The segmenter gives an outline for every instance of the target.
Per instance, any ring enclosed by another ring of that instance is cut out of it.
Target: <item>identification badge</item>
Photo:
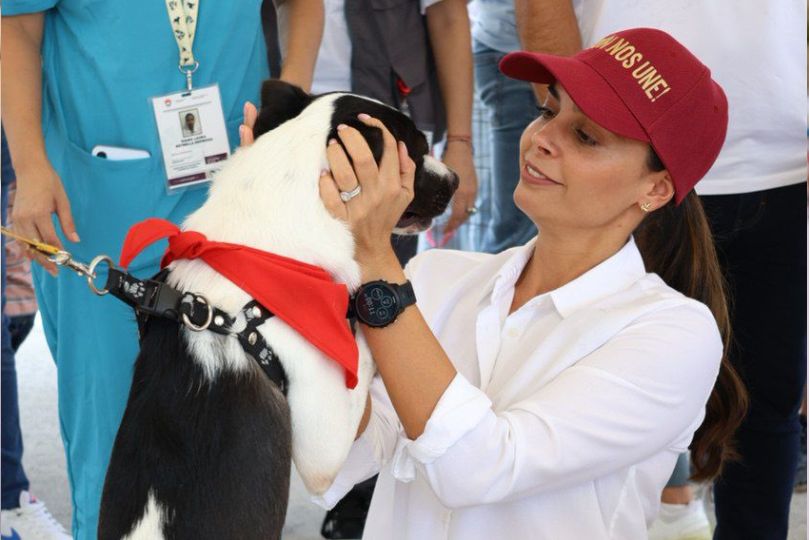
[[[230,150],[218,84],[151,98],[162,149],[168,191],[172,192],[191,186],[209,182],[215,172],[221,169],[230,154]]]

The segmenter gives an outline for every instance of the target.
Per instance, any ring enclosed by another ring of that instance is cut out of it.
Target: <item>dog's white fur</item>
[[[298,116],[259,138],[251,147],[238,150],[213,182],[207,202],[187,219],[182,228],[201,232],[211,240],[242,244],[322,267],[352,292],[360,285],[360,270],[353,258],[354,247],[352,235],[346,224],[330,215],[320,199],[318,181],[321,170],[328,167],[326,145],[335,100],[343,94],[330,94],[317,99]],[[310,344],[275,316],[258,329],[279,356],[289,382],[287,399],[291,413],[293,460],[308,490],[314,494],[321,494],[328,488],[347,457],[363,412],[369,384],[375,369],[369,350],[359,332],[357,338],[359,348],[358,385],[352,390],[346,389],[344,369]],[[214,305],[234,315],[251,299],[247,294],[200,260],[181,260],[172,264],[169,283],[177,288],[202,294]],[[235,338],[184,329],[192,355],[212,380],[222,370],[245,370],[253,361],[243,351]]]
[[[162,540],[164,537],[162,532],[166,519],[166,512],[164,508],[157,503],[154,493],[150,492],[144,514],[140,521],[136,524],[131,533],[125,536],[122,540]]]

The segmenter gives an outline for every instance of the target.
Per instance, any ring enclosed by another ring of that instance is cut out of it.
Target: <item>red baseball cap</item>
[[[583,113],[601,126],[616,134],[650,143],[670,174],[675,188],[675,203],[679,204],[713,164],[724,142],[728,119],[728,104],[723,90],[711,77],[710,70],[679,42],[663,31],[649,28],[635,28],[611,34],[591,47],[569,57],[521,51],[506,55],[499,64],[500,71],[511,78],[546,84],[558,81]]]

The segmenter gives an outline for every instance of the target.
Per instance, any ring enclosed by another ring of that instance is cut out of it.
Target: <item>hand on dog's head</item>
[[[381,159],[384,145],[381,131],[360,121],[357,117],[359,113],[365,113],[380,120],[397,140],[406,143],[408,153],[416,165],[415,182],[415,197],[400,221],[396,233],[416,233],[428,228],[433,218],[443,213],[458,185],[457,175],[429,155],[427,139],[410,118],[399,111],[378,101],[361,96],[341,93],[339,98],[334,101],[334,109],[330,120],[331,128],[328,137],[323,141],[324,147],[330,138],[338,139],[336,129],[338,125],[345,124],[358,130],[367,142],[378,164]],[[261,105],[253,131],[256,140],[265,133],[298,116],[314,101],[331,94],[310,95],[298,87],[279,80],[271,79],[263,83],[261,94]]]

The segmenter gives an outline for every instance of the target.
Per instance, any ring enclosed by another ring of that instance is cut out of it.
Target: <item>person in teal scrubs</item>
[[[113,0],[4,0],[3,5],[3,119],[17,171],[18,189],[14,214],[17,232],[51,243],[58,243],[85,263],[101,253],[117,260],[127,229],[136,222],[155,215],[179,223],[202,203],[208,190],[197,188],[177,194],[167,194],[162,154],[150,98],[184,90],[186,78],[178,69],[179,55],[164,1],[127,3]],[[52,276],[41,265],[35,269],[35,284],[48,344],[57,364],[60,422],[72,495],[74,537],[82,539],[95,538],[100,497],[112,444],[125,407],[138,346],[137,330],[132,310],[114,298],[93,296],[84,280],[67,270]],[[196,88],[218,83],[231,148],[237,146],[245,101],[258,99],[261,82],[269,76],[261,18],[261,0],[199,0],[193,53],[200,64],[192,79]],[[308,90],[322,28],[322,4],[317,0],[288,1],[286,60],[280,76]],[[150,157],[118,161],[93,156],[91,151],[97,144],[145,150]],[[159,246],[139,256],[129,271],[144,278],[158,272]],[[97,281],[102,285],[107,277],[102,271]]]

